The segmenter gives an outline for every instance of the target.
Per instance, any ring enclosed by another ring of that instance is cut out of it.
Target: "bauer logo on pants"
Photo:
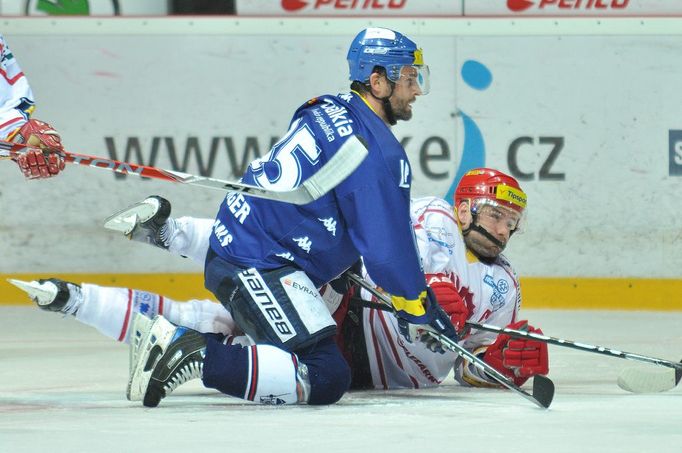
[[[669,175],[682,176],[682,130],[669,130]]]
[[[267,321],[278,336],[280,340],[284,343],[296,335],[296,331],[288,318],[261,276],[256,269],[252,268],[238,274],[239,278],[242,282]]]

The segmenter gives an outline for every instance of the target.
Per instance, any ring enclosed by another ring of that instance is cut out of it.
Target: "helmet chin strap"
[[[476,216],[472,214],[472,221],[470,225],[467,229],[463,229],[462,232],[463,236],[466,236],[473,230],[478,232],[497,246],[502,250],[504,249],[506,244],[501,242],[491,234],[484,228],[476,223]],[[488,263],[492,263],[498,257],[488,257],[482,256],[473,249],[469,248],[469,249],[477,258],[483,262]]]

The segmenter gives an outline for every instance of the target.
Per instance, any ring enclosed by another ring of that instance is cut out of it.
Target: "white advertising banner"
[[[431,93],[415,102],[413,120],[394,127],[411,159],[414,175],[413,194],[450,197],[456,181],[468,167],[494,166],[517,177],[530,198],[526,231],[514,237],[507,252],[523,276],[677,277],[682,266],[682,216],[679,211],[682,176],[682,106],[678,81],[682,70],[682,35],[640,36],[527,36],[520,35],[464,36],[425,30],[409,34],[422,47],[431,71]],[[5,35],[33,87],[39,105],[34,117],[50,121],[62,134],[65,145],[73,151],[225,179],[236,179],[251,159],[264,154],[287,127],[293,110],[315,95],[348,91],[346,49],[356,30],[318,32],[311,26],[305,34],[259,33],[201,34],[106,34]],[[2,255],[0,273],[35,272],[127,272],[200,271],[196,265],[126,240],[100,227],[109,214],[151,194],[159,194],[173,201],[173,214],[213,217],[224,194],[217,191],[117,175],[101,170],[69,165],[63,176],[52,180],[27,182],[11,162],[0,162],[0,223]]]
[[[151,16],[168,14],[168,0],[90,0],[68,1],[13,0],[0,0],[0,15],[5,16],[44,16],[48,15],[55,16],[74,15],[107,16],[120,15],[127,16],[142,15]]]
[[[293,17],[298,16],[417,16],[428,15],[461,16],[463,12],[463,0],[236,0],[237,15],[281,15]]]
[[[682,14],[682,2],[678,0],[464,0],[464,14],[468,16],[570,16],[582,17],[634,16],[651,16],[678,15]]]

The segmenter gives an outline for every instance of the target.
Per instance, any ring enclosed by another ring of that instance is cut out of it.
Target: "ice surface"
[[[634,395],[617,388],[617,376],[623,368],[634,366],[654,366],[550,345],[550,375],[557,388],[551,409],[543,410],[510,391],[460,388],[452,381],[436,389],[419,390],[351,392],[335,405],[327,407],[271,407],[249,404],[202,388],[198,380],[181,387],[153,410],[125,400],[128,365],[127,347],[106,338],[71,318],[25,306],[0,306],[0,452],[208,452],[390,452],[432,453],[449,452],[682,452],[682,386],[662,394]],[[682,355],[682,313],[525,310],[524,316],[549,335],[677,361]]]

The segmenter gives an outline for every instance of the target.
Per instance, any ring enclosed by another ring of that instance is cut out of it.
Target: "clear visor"
[[[411,90],[417,90],[419,95],[425,95],[429,93],[430,89],[430,76],[429,67],[426,65],[405,65],[402,66],[398,77],[389,75],[389,80],[397,84],[401,84]]]
[[[523,231],[525,220],[525,210],[520,212],[496,201],[491,199],[477,199],[472,202],[471,212],[478,217],[479,223],[497,225],[502,225],[508,229],[512,233],[518,233]]]

